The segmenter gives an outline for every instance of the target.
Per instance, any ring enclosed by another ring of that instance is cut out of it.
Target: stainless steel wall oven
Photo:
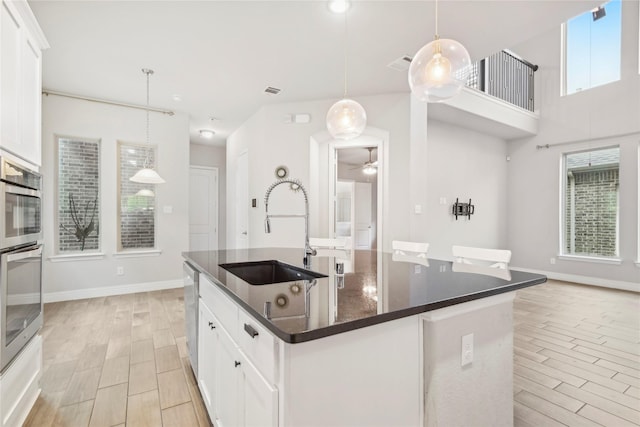
[[[4,371],[11,361],[24,347],[40,328],[43,322],[42,277],[41,177],[38,173],[4,158],[0,158],[0,234],[0,371]]]

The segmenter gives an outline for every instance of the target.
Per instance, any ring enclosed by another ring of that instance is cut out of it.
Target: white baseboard
[[[522,268],[510,266],[510,269],[546,275],[550,279],[570,282],[582,284],[609,288],[636,292],[640,292],[640,283],[627,282],[595,277],[577,275],[546,271]]]
[[[183,287],[183,282],[181,279],[173,280],[141,283],[124,285],[110,286],[54,292],[45,292],[43,295],[43,303],[53,302],[74,300],[109,296],[136,293],[153,291]]]

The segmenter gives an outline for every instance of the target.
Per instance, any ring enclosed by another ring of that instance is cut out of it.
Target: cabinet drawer
[[[277,342],[274,336],[258,322],[242,310],[239,310],[238,339],[238,344],[241,350],[256,367],[269,383],[275,383],[276,375],[276,362]]]
[[[199,292],[202,299],[219,321],[222,326],[234,340],[237,340],[238,330],[238,309],[236,304],[221,290],[206,277],[200,274],[200,288]]]

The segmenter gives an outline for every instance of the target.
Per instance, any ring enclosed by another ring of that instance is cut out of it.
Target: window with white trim
[[[564,154],[563,235],[562,255],[570,255],[592,257],[617,257],[619,253],[619,189],[620,177],[619,170],[620,150],[618,146],[587,151]]]
[[[568,95],[620,80],[621,70],[621,0],[612,0],[599,7],[568,20],[564,25],[564,66],[565,80],[564,94]]]
[[[56,137],[57,160],[56,164],[57,174],[56,208],[58,228],[57,233],[56,252],[60,254],[68,254],[76,252],[94,252],[100,250],[100,142],[96,140],[80,138]]]
[[[118,250],[154,249],[156,244],[155,229],[156,220],[155,197],[155,184],[143,184],[131,181],[130,178],[139,170],[144,167],[154,168],[155,159],[155,148],[145,144],[135,144],[118,142],[119,187],[118,201],[120,209],[118,211]]]

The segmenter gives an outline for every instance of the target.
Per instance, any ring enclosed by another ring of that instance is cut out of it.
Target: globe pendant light
[[[438,0],[435,1],[435,39],[420,49],[414,56],[409,69],[408,79],[412,93],[422,101],[433,102],[440,102],[451,98],[459,93],[466,82],[471,70],[471,62],[469,54],[462,44],[452,39],[440,39],[438,32]]]
[[[150,154],[150,150],[147,146],[147,154],[144,163],[143,168],[138,171],[135,175],[128,179],[133,182],[148,184],[160,184],[165,182],[153,168],[149,167]],[[150,69],[142,69],[142,71],[146,76],[147,89],[146,96],[146,142],[149,146],[149,77],[155,72]]]
[[[355,138],[362,134],[366,125],[366,113],[363,107],[356,101],[347,98],[347,15],[345,11],[345,25],[344,62],[344,92],[343,99],[337,102],[331,106],[327,114],[326,119],[327,129],[332,136],[337,139],[347,140]]]

